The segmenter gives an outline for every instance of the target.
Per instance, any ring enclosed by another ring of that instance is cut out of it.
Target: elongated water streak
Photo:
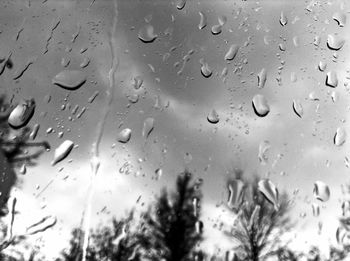
[[[119,61],[116,52],[117,47],[115,34],[118,20],[118,13],[117,0],[114,0],[114,15],[112,29],[109,35],[109,45],[111,52],[112,57],[112,61],[108,76],[109,80],[109,85],[106,91],[107,98],[107,102],[104,108],[101,120],[99,122],[97,127],[96,140],[93,142],[91,150],[91,158],[90,162],[91,166],[91,177],[89,186],[88,190],[88,194],[83,216],[84,235],[83,244],[83,253],[82,260],[86,261],[86,257],[89,241],[89,236],[91,217],[91,208],[92,200],[94,195],[96,180],[100,163],[99,151],[99,147],[102,137],[107,117],[111,107],[113,101],[115,82],[115,73],[118,67]]]

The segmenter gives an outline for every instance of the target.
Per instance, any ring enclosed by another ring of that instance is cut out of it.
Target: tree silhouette
[[[291,228],[291,221],[287,214],[290,209],[290,206],[287,194],[283,193],[279,199],[279,207],[277,211],[258,189],[258,184],[259,180],[257,176],[251,181],[243,180],[242,171],[235,171],[235,178],[228,180],[227,185],[233,184],[237,184],[237,179],[245,187],[235,186],[239,191],[241,187],[241,192],[234,191],[237,204],[234,208],[230,208],[237,216],[234,225],[230,231],[224,231],[224,233],[235,240],[238,246],[234,248],[243,255],[245,260],[255,261],[264,260],[271,256],[276,256],[281,245],[286,244],[281,241],[281,236]]]
[[[50,148],[49,144],[45,141],[39,142],[30,141],[30,137],[31,129],[28,127],[24,127],[18,130],[12,129],[8,123],[8,118],[12,108],[6,101],[5,95],[0,95],[0,181],[0,217],[5,215],[4,208],[9,196],[11,189],[15,184],[17,180],[17,177],[14,169],[24,163],[29,166],[35,165],[37,159],[45,150]]]
[[[119,221],[114,218],[112,220],[112,226],[105,226],[101,228],[98,228],[92,231],[86,260],[91,261],[107,260],[114,261],[134,261],[139,260],[139,254],[137,251],[138,242],[131,229],[131,225],[133,218],[133,211],[127,217]],[[81,261],[83,251],[82,246],[83,231],[76,227],[72,232],[72,237],[69,244],[69,249],[61,252],[61,258],[58,260],[71,261]]]
[[[199,183],[192,182],[192,174],[186,171],[178,176],[176,182],[176,190],[169,194],[166,189],[163,189],[160,195],[156,200],[153,212],[151,208],[143,215],[143,228],[138,235],[138,240],[144,251],[144,257],[148,260],[155,260],[178,261],[186,260],[190,259],[194,252],[196,246],[202,239],[200,216],[199,202],[202,197]]]

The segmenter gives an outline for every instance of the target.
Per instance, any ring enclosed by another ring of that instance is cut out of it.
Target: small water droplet
[[[138,37],[142,42],[146,43],[150,43],[154,41],[158,36],[158,35],[154,33],[154,27],[152,25],[148,24],[146,24],[139,30]]]
[[[24,100],[22,101],[13,109],[8,118],[8,122],[11,127],[15,129],[23,127],[28,124],[34,113],[36,105],[35,101],[33,98],[29,100]]]
[[[178,10],[182,10],[185,6],[186,4],[186,0],[178,0],[176,6],[176,7]]]
[[[232,44],[229,49],[225,55],[224,59],[229,61],[234,59],[237,54],[239,48],[236,44]]]
[[[329,188],[324,182],[320,181],[316,181],[314,184],[314,188],[313,193],[315,198],[323,202],[324,202],[328,201],[330,196],[330,192]]]
[[[52,79],[52,83],[65,89],[70,90],[75,90],[82,86],[86,81],[86,76],[83,72],[75,70],[64,70],[59,73]]]
[[[298,117],[302,118],[303,114],[303,108],[301,102],[298,100],[293,100],[293,109],[295,113]]]
[[[26,165],[27,164],[22,164],[22,165],[19,171],[20,174],[25,175],[27,170]]]
[[[279,21],[282,26],[285,26],[288,22],[288,20],[283,11],[282,11],[280,15],[280,20]]]
[[[143,78],[141,76],[137,76],[133,78],[133,87],[136,89],[138,89],[142,86],[143,82]]]
[[[69,140],[65,140],[64,142],[59,145],[56,149],[54,154],[54,158],[51,164],[53,166],[59,162],[65,159],[70,153],[73,148],[74,144],[73,142]]]
[[[80,67],[83,68],[87,67],[89,65],[90,61],[91,60],[87,57],[86,56],[80,64]]]
[[[234,211],[234,212],[238,212],[241,205],[243,201],[244,193],[244,189],[245,185],[242,181],[238,179],[234,179],[234,180],[229,181],[228,188],[228,198],[227,203],[228,207]]]
[[[335,145],[338,146],[340,146],[344,144],[346,140],[346,136],[347,136],[345,129],[343,127],[339,127],[339,129],[338,127],[334,136],[334,140],[333,140]]]
[[[270,142],[268,141],[262,141],[261,143],[260,141],[259,147],[258,158],[261,165],[266,165],[268,161],[268,152],[271,147]]]
[[[320,209],[318,204],[314,203],[312,205],[312,212],[314,217],[318,217],[320,213]]]
[[[132,131],[130,130],[132,129],[127,128],[123,129],[123,130],[119,132],[117,140],[122,143],[126,143],[130,140]]]
[[[267,76],[267,72],[265,68],[263,68],[258,74],[257,76],[258,80],[258,88],[264,88],[266,82]]]
[[[340,36],[336,35],[328,35],[327,41],[327,45],[329,49],[334,50],[338,50],[342,48],[345,42],[345,39]]]
[[[327,65],[327,63],[323,61],[320,61],[318,67],[320,71],[324,71],[326,69]]]
[[[203,12],[199,12],[200,18],[200,22],[198,26],[198,27],[200,30],[206,27],[207,23],[207,19],[205,14]]]
[[[278,196],[279,193],[278,192],[277,188],[270,180],[267,179],[259,181],[258,186],[259,191],[260,191],[271,204],[273,204],[276,211],[279,209]]]
[[[268,103],[266,99],[263,95],[258,94],[253,97],[252,103],[254,111],[255,112],[257,116],[262,117],[266,116],[270,111],[270,108]]]
[[[212,70],[209,66],[208,63],[204,62],[205,63],[202,63],[201,69],[201,73],[205,78],[209,78],[212,74]]]
[[[329,71],[326,76],[326,85],[330,87],[334,87],[333,88],[337,87],[338,83],[338,78],[336,72],[332,71]]]
[[[219,24],[217,25],[212,26],[211,31],[213,35],[217,35],[221,33],[222,31],[222,25]]]
[[[212,123],[213,124],[217,124],[219,121],[219,116],[215,109],[212,109],[208,115],[207,118],[208,122]]]
[[[154,128],[154,119],[152,118],[149,118],[145,119],[143,126],[142,132],[142,136],[146,138],[148,138],[148,137],[153,130]]]
[[[334,13],[332,18],[337,22],[340,27],[344,27],[346,24],[346,15],[345,13],[337,12],[335,13]]]

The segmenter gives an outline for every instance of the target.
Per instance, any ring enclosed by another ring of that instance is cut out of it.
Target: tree
[[[25,163],[26,165],[31,166],[36,164],[36,161],[44,151],[50,148],[50,147],[47,141],[39,142],[30,141],[30,137],[31,129],[28,127],[24,127],[18,130],[12,129],[8,123],[8,118],[12,108],[10,104],[6,103],[6,99],[5,95],[0,95],[0,181],[0,217],[6,214],[4,208],[8,199],[11,189],[16,184],[17,178],[14,169],[15,168]]]
[[[195,247],[202,241],[202,235],[201,231],[202,227],[201,223],[199,219],[200,215],[199,203],[202,197],[199,183],[192,182],[192,174],[186,171],[177,177],[176,184],[176,191],[169,194],[166,189],[163,189],[160,195],[156,200],[154,211],[150,208],[143,216],[143,228],[138,234],[138,238],[146,259],[153,260],[179,261],[188,260],[194,255]]]
[[[235,171],[235,178],[228,180],[227,184],[231,191],[230,200],[234,201],[234,207],[229,209],[236,215],[236,219],[231,231],[225,231],[225,234],[234,239],[238,245],[235,249],[245,256],[245,260],[255,261],[264,260],[271,256],[276,256],[280,247],[284,244],[281,240],[281,236],[291,228],[291,222],[287,214],[290,209],[289,199],[286,193],[282,194],[279,199],[279,208],[276,210],[269,200],[259,191],[258,186],[259,180],[256,176],[252,181],[244,180],[242,171]],[[234,198],[232,200],[232,194]]]
[[[137,251],[138,242],[132,231],[131,226],[133,218],[133,211],[128,216],[119,221],[114,218],[112,220],[112,226],[106,226],[93,230],[91,234],[89,247],[87,252],[87,256],[86,260],[91,261],[107,260],[110,261],[134,261],[139,260],[139,255]],[[82,239],[84,235],[82,230],[76,227],[72,232],[72,237],[69,244],[69,249],[62,251],[60,260],[69,261],[81,261],[83,251],[82,246]]]

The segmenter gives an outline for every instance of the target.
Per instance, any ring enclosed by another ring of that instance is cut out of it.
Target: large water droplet
[[[148,137],[153,130],[154,128],[154,119],[152,118],[149,118],[145,119],[143,126],[142,132],[142,136],[146,138],[148,138]]]
[[[22,101],[13,109],[8,118],[8,122],[11,127],[16,129],[25,126],[29,122],[32,117],[34,113],[36,104],[35,105],[35,101],[33,98],[29,100],[24,100]]]
[[[270,111],[270,108],[268,103],[266,99],[263,95],[258,94],[253,97],[252,103],[254,111],[259,117],[263,117],[267,115]]]
[[[40,126],[39,124],[35,124],[34,127],[33,127],[29,137],[30,137],[31,140],[34,140],[36,137],[39,130]]]
[[[258,186],[259,191],[261,192],[270,203],[274,205],[275,210],[277,210],[279,209],[278,196],[278,192],[277,188],[270,180],[267,179],[259,181]]]
[[[346,15],[345,13],[337,12],[335,13],[334,13],[332,18],[337,22],[340,27],[344,27],[346,23]]]
[[[330,87],[334,87],[333,88],[337,87],[338,83],[338,78],[336,72],[332,71],[329,71],[326,76],[326,85]]]
[[[258,74],[257,76],[258,80],[258,88],[263,88],[265,85],[267,77],[267,73],[265,68],[263,68]]]
[[[231,181],[230,181],[228,185],[228,192],[229,192],[227,204],[229,208],[231,208],[233,211],[238,212],[243,200],[244,193],[244,189],[245,185],[242,180],[236,179]]]
[[[138,37],[142,42],[146,43],[150,43],[154,41],[158,36],[158,35],[154,33],[154,27],[152,25],[148,24],[146,24],[139,30]]]
[[[86,81],[86,77],[85,73],[82,72],[77,70],[64,70],[59,73],[52,79],[52,83],[65,89],[71,90],[75,90],[82,86]]]
[[[314,188],[313,193],[315,198],[319,200],[324,202],[328,201],[330,196],[330,192],[329,188],[324,182],[320,181],[316,181],[314,184]]]
[[[200,18],[200,22],[198,26],[198,27],[200,30],[206,27],[207,23],[207,19],[205,14],[203,12],[199,12]]]
[[[287,24],[288,20],[283,11],[282,11],[280,15],[280,20],[279,20],[281,25],[284,26]]]
[[[236,44],[232,44],[229,49],[225,55],[225,60],[233,60],[237,54],[239,48]]]
[[[344,144],[346,140],[346,136],[347,136],[345,129],[343,127],[339,127],[339,129],[338,127],[334,136],[334,143],[336,146],[340,146]]]
[[[299,116],[301,119],[303,115],[303,108],[301,102],[298,100],[293,100],[293,109],[297,116]]]
[[[342,48],[345,42],[345,39],[340,36],[336,35],[328,35],[327,42],[327,46],[332,50],[338,50]]]
[[[267,164],[268,160],[268,154],[267,156],[268,151],[271,147],[270,142],[268,141],[262,141],[259,145],[258,159],[259,159],[260,164],[265,165]]]
[[[59,162],[65,159],[69,154],[73,148],[74,144],[73,142],[69,140],[65,140],[64,142],[59,145],[56,149],[54,154],[54,158],[51,164],[53,166]]]
[[[122,143],[126,143],[130,140],[132,131],[130,130],[132,129],[127,128],[123,129],[123,130],[119,132],[117,140]]]
[[[212,109],[208,115],[207,118],[208,122],[213,123],[211,124],[215,124],[219,122],[219,116],[215,109]]]

